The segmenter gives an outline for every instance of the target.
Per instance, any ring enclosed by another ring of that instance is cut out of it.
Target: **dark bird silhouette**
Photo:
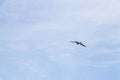
[[[75,41],[71,41],[69,42],[76,43],[78,45],[82,45],[84,47],[88,47],[81,42]]]

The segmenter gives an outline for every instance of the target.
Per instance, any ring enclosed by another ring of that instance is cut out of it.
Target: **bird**
[[[76,43],[78,45],[80,45],[84,47],[88,47],[81,42],[77,41],[71,41],[69,42]]]

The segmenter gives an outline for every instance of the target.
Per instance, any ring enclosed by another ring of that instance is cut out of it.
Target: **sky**
[[[120,22],[120,0],[0,0],[0,64],[1,62],[0,69],[0,80],[120,80]],[[78,40],[85,44],[87,48],[81,46],[68,42],[73,40]]]

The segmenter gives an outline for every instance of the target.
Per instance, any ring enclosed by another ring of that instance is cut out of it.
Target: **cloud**
[[[47,79],[51,79],[54,80],[50,77],[55,75],[58,77],[62,77],[61,80],[68,79],[73,79],[75,74],[79,74],[79,70],[78,73],[74,72],[82,68],[80,67],[84,67],[83,71],[84,70],[89,67],[93,69],[93,68],[100,69],[104,69],[109,67],[120,63],[119,56],[119,42],[120,38],[119,37],[120,33],[119,22],[119,15],[120,2],[117,0],[111,1],[113,0],[90,0],[92,1],[86,0],[59,0],[60,1],[53,0],[49,1],[47,0],[43,1],[37,0],[36,1],[32,0],[24,0],[19,1],[15,0],[7,0],[2,3],[0,13],[1,13],[0,18],[1,23],[2,27],[0,27],[0,34],[1,38],[0,43],[1,44],[0,48],[0,52],[6,54],[4,53],[11,55],[15,57],[20,56],[15,65],[17,65],[19,72],[23,73],[28,79],[32,79],[32,77],[36,77],[41,79],[40,77]],[[80,40],[88,46],[87,48],[83,48],[79,46],[69,43],[70,40]],[[87,71],[83,72],[87,74]],[[26,60],[22,57],[27,58]],[[61,75],[64,73],[66,75]],[[56,80],[57,78],[53,78]],[[114,53],[114,58],[113,56]]]
[[[83,21],[88,23],[89,24],[93,25],[97,25],[105,23],[110,23],[117,24],[115,23],[120,24],[118,23],[119,19],[119,11],[120,5],[119,7],[120,2],[118,0],[112,1],[113,0],[108,1],[106,0],[102,1],[94,0],[90,1],[86,0],[85,1],[79,0],[81,1],[76,0],[72,1],[64,0],[66,1],[57,1],[53,0],[49,1],[43,1],[35,0],[37,1],[29,0],[31,1],[26,0],[22,1],[11,0],[11,1],[6,0],[2,6],[1,14],[2,12],[3,16],[2,18],[4,18],[9,24],[13,23],[12,24],[20,25],[24,24],[33,24],[47,21],[50,22],[60,22],[65,24],[66,22],[67,24],[71,21],[72,22],[73,21],[73,23],[70,24],[81,22]]]

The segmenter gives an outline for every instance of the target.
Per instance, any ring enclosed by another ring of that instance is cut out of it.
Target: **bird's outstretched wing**
[[[87,46],[80,42],[80,46],[81,44],[82,46],[87,47]]]

